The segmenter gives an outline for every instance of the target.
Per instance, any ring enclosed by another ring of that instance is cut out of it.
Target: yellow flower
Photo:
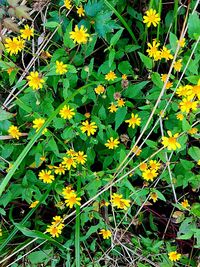
[[[14,138],[19,139],[19,138],[22,134],[22,132],[21,134],[17,126],[11,125],[8,130],[9,135],[13,137]]]
[[[125,101],[121,98],[117,100],[117,103],[118,107],[123,107],[125,105]]]
[[[192,128],[187,132],[192,135],[197,133],[198,131],[198,129],[196,128]]]
[[[148,168],[147,163],[141,163],[139,167],[141,171],[144,171]]]
[[[127,80],[127,75],[125,74],[122,75],[122,80]]]
[[[90,118],[91,114],[88,112],[87,112],[83,115],[87,118]]]
[[[61,74],[59,75],[65,74],[68,70],[67,69],[67,65],[65,64],[61,61],[56,61],[56,73]]]
[[[76,192],[73,190],[71,185],[70,185],[66,187],[62,190],[62,194],[65,199],[67,199],[71,193],[72,193]]]
[[[156,12],[156,10],[155,10],[151,8],[151,9],[146,11],[145,14],[147,15],[143,16],[143,23],[147,24],[147,27],[150,27],[152,23],[154,27],[156,27],[160,21],[159,13],[158,15]]]
[[[191,86],[189,90],[188,91],[188,97],[190,100],[194,98],[195,97],[199,98],[197,99],[200,100],[200,85],[194,85],[196,86]]]
[[[76,193],[70,193],[68,197],[65,201],[67,207],[72,208],[75,204],[80,206],[81,205],[80,200],[81,202],[81,197],[77,197]]]
[[[117,145],[120,143],[118,138],[114,139],[112,136],[111,138],[107,140],[107,143],[105,143],[105,146],[109,148],[107,149],[113,149],[119,146]]]
[[[43,87],[43,83],[46,82],[42,79],[37,71],[33,72],[30,72],[30,74],[31,75],[27,76],[28,84],[33,90],[37,90]]]
[[[36,201],[32,202],[30,206],[28,207],[31,208],[35,208],[39,202],[37,199]]]
[[[63,222],[63,218],[60,216],[54,216],[53,218],[52,225],[58,226],[59,223],[59,227],[60,225],[63,229],[64,225],[62,222]]]
[[[85,15],[85,12],[83,7],[81,6],[77,8],[77,13],[79,16],[80,17]]]
[[[150,160],[149,165],[150,169],[153,169],[157,171],[161,166],[161,164],[155,160]]]
[[[71,4],[71,0],[64,0],[64,4],[67,10],[68,8],[68,10],[71,9],[72,5]]]
[[[197,110],[197,108],[198,102],[196,101],[192,101],[187,98],[183,98],[181,102],[180,101],[179,105],[181,112],[184,112],[189,113],[191,109],[192,112],[193,111]]]
[[[167,81],[167,76],[169,75],[165,74],[161,74],[161,79],[165,84],[166,79]],[[168,89],[172,87],[174,85],[169,81],[168,81],[165,88]]]
[[[184,119],[184,115],[182,113],[178,113],[180,114],[177,114],[176,118],[181,121]]]
[[[130,123],[129,124],[128,126],[133,128],[134,129],[137,124],[138,127],[141,123],[141,118],[138,117],[138,114],[134,115],[132,112],[131,117],[129,120],[125,120],[126,123]]]
[[[200,167],[200,160],[198,160],[197,165],[199,165]]]
[[[86,44],[88,40],[89,34],[87,32],[87,28],[86,30],[82,24],[80,28],[80,30],[76,24],[75,29],[75,30],[70,32],[70,38],[73,39],[74,43],[78,42],[76,43],[81,44]]]
[[[21,29],[20,32],[21,33],[21,37],[24,39],[30,40],[31,39],[29,38],[34,36],[34,29],[29,27],[28,25],[25,25],[24,29]]]
[[[94,89],[97,95],[98,94],[99,95],[104,93],[105,92],[105,88],[101,85],[99,85]]]
[[[168,253],[169,259],[172,261],[176,261],[180,259],[181,258],[181,254],[180,254],[175,251]]]
[[[185,45],[185,38],[181,38],[183,39],[177,40],[177,41],[180,47],[183,48]]]
[[[2,230],[0,227],[0,237],[3,235]]]
[[[50,170],[43,170],[39,172],[39,176],[38,174],[40,180],[43,180],[44,183],[52,183],[53,179],[54,181],[54,176],[52,175]]]
[[[24,43],[26,42],[22,39],[18,37],[19,38],[15,37],[12,39],[10,38],[6,38],[5,41],[5,47],[7,52],[11,54],[10,55],[14,54],[18,54],[18,52],[20,52],[24,47]]]
[[[87,132],[87,134],[88,136],[93,135],[94,135],[97,130],[96,131],[97,127],[95,122],[93,122],[89,123],[87,119],[84,123],[83,121],[82,124],[83,126],[80,128],[83,133],[86,132]]]
[[[53,224],[51,225],[49,225],[46,230],[46,232],[49,232],[50,233],[52,237],[59,237],[60,233],[61,234],[63,227],[60,225],[57,226]]]
[[[188,202],[189,201],[185,199],[185,200],[181,202],[182,207],[186,209],[190,207],[190,206]]]
[[[77,153],[72,149],[68,149],[70,150],[67,150],[66,154],[71,157],[75,157]]]
[[[75,159],[74,157],[64,157],[63,160],[62,165],[64,165],[69,171],[71,168],[72,167],[76,168],[76,164]]]
[[[158,50],[158,48],[160,44],[158,41],[158,44],[156,40],[153,40],[153,44],[149,43],[147,43],[148,48],[149,47],[146,51],[147,52],[149,57],[152,58],[156,59],[158,58],[158,54],[161,52]]]
[[[152,199],[154,203],[158,200],[158,196],[156,192],[151,192],[150,195],[149,199]]]
[[[176,91],[176,94],[180,97],[185,96],[183,97],[189,96],[191,91],[192,87],[191,85],[186,85],[184,86],[179,86]]]
[[[99,233],[100,234],[103,236],[103,239],[109,239],[112,235],[110,230],[102,229],[101,229]]]
[[[116,74],[112,71],[109,72],[109,73],[105,75],[105,80],[111,81],[109,80],[113,81],[117,78]]]
[[[118,195],[120,194],[115,193],[111,195],[111,202],[114,207],[117,206],[115,207],[120,208],[120,203],[122,199],[122,194]]]
[[[138,146],[134,146],[132,149],[132,152],[137,156],[139,156],[141,154],[142,150],[141,149],[140,150]]]
[[[161,51],[161,58],[163,58],[167,60],[172,59],[173,59],[173,55],[171,54],[169,49],[167,49],[164,45],[163,48]]]
[[[130,203],[131,201],[130,200],[122,199],[121,199],[119,207],[121,209],[127,210],[128,208],[129,206],[130,208]]]
[[[64,107],[60,110],[59,115],[60,113],[61,118],[71,120],[69,119],[73,119],[72,118],[75,114],[74,110],[72,107],[71,110],[68,104],[68,106],[64,105]]]
[[[144,170],[144,172],[142,173],[142,177],[147,181],[151,180],[149,181],[151,181],[155,180],[153,179],[158,176],[158,174],[155,169],[148,169]]]
[[[37,130],[35,131],[38,132],[41,127],[42,127],[45,122],[45,119],[41,118],[37,118],[39,119],[35,119],[33,122],[33,128]],[[45,128],[42,132],[42,134],[46,133],[47,132],[47,128]]]
[[[62,164],[58,164],[60,165],[58,166],[53,167],[55,168],[55,174],[59,174],[60,175],[65,174],[65,168]]]
[[[85,153],[82,151],[78,151],[76,154],[75,158],[76,162],[81,164],[84,165],[86,161],[87,157],[88,156],[83,154]]]
[[[109,108],[108,106],[109,112],[113,113],[117,111],[118,107],[117,109],[117,105],[116,105],[112,102],[110,106]]]
[[[177,137],[178,139],[179,134],[177,133],[173,136],[171,132],[172,131],[167,131],[167,132],[169,136],[170,137],[162,137],[162,144],[163,144],[165,148],[166,146],[168,150],[175,150],[181,148],[180,142],[179,144],[177,141]]]
[[[173,66],[176,71],[179,72],[180,72],[180,71],[182,67],[182,62],[181,64],[182,60],[183,59],[178,59],[180,60],[175,61]]]

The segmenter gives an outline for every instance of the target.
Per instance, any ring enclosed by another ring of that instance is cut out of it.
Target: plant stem
[[[78,205],[76,205],[76,214],[75,231],[75,257],[76,267],[80,267],[81,266],[80,251],[80,206]],[[77,177],[77,193],[78,197],[80,195],[81,187],[81,178],[79,174]]]

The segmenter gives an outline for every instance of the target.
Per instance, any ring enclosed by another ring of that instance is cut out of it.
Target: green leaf
[[[110,49],[109,56],[109,64],[108,62],[110,68],[113,63],[115,56],[115,49],[111,48],[113,49]]]
[[[154,72],[153,74],[152,72],[151,78],[153,82],[157,87],[162,88],[163,87],[163,83],[161,79],[160,74],[156,72]]]
[[[139,83],[129,86],[125,92],[125,96],[130,98],[134,98],[138,95],[142,95],[141,92],[141,90],[150,82],[148,81],[144,81],[140,83]]]
[[[42,25],[46,26],[45,27],[54,29],[54,28],[62,26],[60,25],[61,24],[55,21],[48,21]]]
[[[119,63],[118,68],[121,73],[125,74],[129,74],[133,73],[131,63],[130,65],[129,61],[123,61]]]
[[[200,203],[194,203],[191,208],[191,213],[192,213],[196,216],[200,217]]]
[[[120,38],[123,31],[123,29],[121,29],[116,33],[115,33],[113,37],[112,37],[110,41],[110,45],[115,46],[117,43],[119,39]]]
[[[127,108],[125,107],[120,107],[122,108],[118,108],[116,113],[115,116],[115,132],[123,122],[127,113]]]
[[[188,33],[190,38],[197,40],[197,39],[200,35],[200,20],[197,12],[193,12],[195,13],[189,15],[188,24]]]
[[[170,38],[169,36],[170,41],[170,45],[173,52],[174,53],[175,53],[177,46],[178,42],[177,44],[178,39],[176,35],[171,32],[170,33]]]
[[[29,260],[31,263],[32,264],[37,264],[42,263],[46,260],[49,261],[52,255],[52,249],[48,249],[50,250],[43,250],[45,251],[39,250],[41,251],[35,251],[31,253],[27,256]]]
[[[0,108],[0,121],[1,121],[7,120],[13,117],[13,114],[6,111]]]
[[[112,20],[111,21],[112,12],[110,11],[104,12],[106,11],[100,11],[95,18],[95,29],[99,36],[105,38],[107,33],[114,31],[112,30],[118,28],[120,27]]]
[[[70,37],[70,33],[72,30],[72,20],[68,25],[65,32],[63,38],[65,48],[66,47],[71,49],[75,47],[75,43],[73,41]]]
[[[152,69],[153,65],[153,60],[143,54],[139,52],[138,53],[139,55],[141,60],[144,64],[147,69]]]
[[[182,127],[183,131],[187,132],[187,131],[191,129],[191,127],[187,120],[184,118],[182,121]]]
[[[196,161],[200,160],[200,148],[198,147],[192,146],[194,147],[190,147],[188,151],[188,154]]]
[[[86,15],[90,17],[94,17],[102,10],[103,6],[103,1],[101,1],[95,2],[95,0],[92,4],[91,0],[89,0],[87,4],[84,7],[84,8]]]

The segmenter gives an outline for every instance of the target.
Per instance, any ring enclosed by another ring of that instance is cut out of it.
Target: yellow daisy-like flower
[[[65,170],[66,170],[64,166],[62,164],[58,164],[60,165],[58,166],[53,167],[55,168],[55,174],[63,175],[62,174],[64,175],[65,174]]]
[[[46,232],[49,232],[50,233],[52,237],[59,237],[60,233],[61,234],[63,227],[62,225],[57,225],[57,226],[53,224],[51,225],[49,225],[46,230]]]
[[[81,164],[84,165],[87,159],[87,155],[85,155],[83,151],[78,151],[76,154],[75,158],[76,162]]]
[[[2,230],[0,227],[0,237],[3,235]]]
[[[180,47],[183,48],[185,45],[185,38],[181,38],[183,39],[177,40],[177,41]]]
[[[85,15],[85,12],[83,6],[79,6],[81,7],[77,7],[77,13],[79,17],[81,17]]]
[[[130,208],[130,202],[132,201],[125,199],[121,199],[119,207],[121,209],[127,210],[128,208],[129,206]]]
[[[30,40],[31,39],[29,38],[34,36],[34,29],[29,27],[28,25],[25,25],[24,29],[21,29],[20,32],[21,33],[21,37],[24,39]]]
[[[75,193],[71,193],[65,201],[67,207],[71,208],[75,205],[81,206],[79,205],[81,205],[80,200],[81,202],[81,197],[77,197],[77,194]]]
[[[121,195],[123,194],[119,194],[115,193],[111,195],[111,201],[112,205],[118,207],[119,208],[120,207],[120,203],[121,201],[123,196]]]
[[[43,83],[46,82],[42,79],[37,71],[33,72],[30,72],[30,74],[31,75],[27,76],[28,84],[33,90],[37,90],[42,88],[43,87]]]
[[[147,15],[143,16],[143,23],[147,24],[147,27],[150,27],[151,25],[151,24],[155,27],[159,24],[160,20],[159,14],[156,13],[156,10],[155,10],[151,8],[151,9],[146,11],[145,14]]]
[[[167,81],[167,76],[169,75],[165,74],[161,74],[161,79],[165,84],[166,79]],[[168,89],[172,87],[173,86],[172,82],[168,81],[166,84],[166,87],[164,88]]]
[[[41,118],[37,118],[39,119],[35,119],[33,122],[33,128],[37,130],[35,131],[38,132],[41,127],[42,127],[45,122],[45,119]],[[47,132],[47,128],[45,128],[42,132],[42,134],[46,133]]]
[[[61,118],[71,120],[69,119],[73,119],[72,118],[75,114],[74,109],[72,108],[70,109],[69,105],[67,106],[65,105],[60,111],[59,113],[61,117]]]
[[[112,81],[113,81],[117,78],[116,74],[112,71],[109,72],[109,73],[105,75],[105,80]]]
[[[160,52],[158,49],[158,48],[160,45],[160,43],[155,40],[154,39],[152,45],[151,43],[147,43],[148,49],[146,51],[148,54],[148,56],[155,59],[156,58],[157,60],[158,56],[158,52],[159,54]]]
[[[197,134],[198,130],[198,129],[194,127],[195,128],[192,128],[189,130],[188,131],[189,134],[194,135],[192,134]]]
[[[176,118],[181,121],[184,119],[184,115],[182,113],[178,113],[180,114],[177,114]]]
[[[121,98],[117,100],[117,103],[118,107],[122,107],[125,106],[125,101]]]
[[[189,205],[188,200],[185,199],[185,200],[181,202],[182,207],[186,209],[190,207],[190,203]]]
[[[188,99],[190,99],[190,100],[194,98],[195,97],[199,98],[197,99],[200,100],[200,81],[198,86],[198,84],[194,86],[190,86],[192,87],[188,90]]]
[[[20,52],[24,47],[24,43],[26,42],[22,39],[18,37],[19,38],[15,37],[12,39],[10,38],[6,38],[5,41],[5,47],[7,52],[11,54],[10,55],[14,54],[18,54],[18,52]]]
[[[161,58],[167,59],[165,60],[173,59],[173,55],[171,54],[169,49],[167,49],[164,45],[163,48],[161,51],[161,56],[160,54]]]
[[[169,253],[168,254],[170,261],[176,261],[180,260],[181,256],[182,255],[176,252],[178,251],[174,251]]]
[[[45,183],[52,183],[53,179],[54,181],[54,176],[52,175],[50,170],[42,170],[41,172],[40,170],[38,177],[39,175],[39,179],[43,181]]]
[[[183,98],[181,102],[180,101],[179,105],[181,112],[183,112],[190,113],[188,112],[193,111],[197,110],[198,101],[192,101],[188,99],[190,98]]]
[[[66,187],[62,190],[62,194],[65,199],[67,199],[71,193],[75,193],[75,191],[73,190],[71,185],[70,185]]]
[[[64,157],[62,162],[62,166],[63,164],[69,171],[71,168],[72,167],[76,168],[76,164],[75,157]]]
[[[147,163],[141,163],[139,167],[141,171],[145,171],[148,167]]]
[[[105,143],[105,146],[109,148],[107,149],[113,149],[117,147],[118,147],[119,143],[120,143],[118,138],[114,139],[112,136],[111,138],[107,140],[107,143]]]
[[[134,129],[137,124],[138,127],[141,123],[141,118],[138,117],[138,114],[134,115],[132,112],[131,117],[129,120],[125,120],[126,123],[130,123],[129,124],[128,126],[133,128]]]
[[[117,111],[118,107],[117,109],[117,105],[116,105],[112,102],[110,106],[109,108],[108,106],[109,112],[113,113]]]
[[[69,149],[70,150],[67,150],[66,154],[68,155],[66,156],[75,157],[77,153],[74,149]]]
[[[127,75],[125,74],[122,75],[122,80],[127,80]]]
[[[150,195],[149,199],[152,199],[154,203],[158,200],[158,196],[156,192],[151,192]]]
[[[99,85],[94,89],[97,95],[98,94],[99,95],[104,93],[105,91],[105,90],[104,86],[100,85]]]
[[[37,199],[36,201],[32,202],[30,206],[28,207],[31,208],[35,208],[39,202]]]
[[[18,138],[22,135],[17,126],[11,125],[8,130],[9,135],[13,137],[13,138],[20,139]]]
[[[175,150],[181,148],[180,142],[179,144],[177,140],[177,139],[179,135],[177,132],[174,136],[173,136],[171,132],[172,131],[167,131],[167,132],[169,136],[170,137],[162,137],[162,145],[163,143],[164,147],[168,147],[166,148],[171,151],[171,150]]]
[[[157,171],[161,166],[161,164],[155,160],[151,160],[150,159],[149,164],[150,169],[153,169]]]
[[[70,38],[73,39],[74,43],[78,42],[76,43],[81,44],[86,44],[88,40],[89,36],[88,32],[87,34],[87,28],[86,30],[82,24],[80,28],[80,30],[76,24],[74,31],[71,31],[70,34]]]
[[[183,97],[188,96],[190,95],[190,90],[191,92],[192,86],[190,85],[187,85],[183,86],[179,86],[176,91],[176,94],[180,97],[185,96]]]
[[[67,69],[67,65],[65,64],[61,61],[56,61],[56,73],[61,74],[59,75],[65,74],[68,70]]]
[[[158,174],[155,169],[148,169],[144,170],[144,172],[142,173],[142,177],[147,181],[150,181],[148,180],[153,181],[158,175]]]
[[[67,10],[68,8],[68,10],[71,9],[72,6],[71,1],[72,0],[64,0],[64,4]]]
[[[99,233],[100,234],[103,236],[103,239],[109,239],[112,235],[110,230],[102,229],[101,229]]]
[[[138,146],[134,146],[132,149],[132,152],[137,156],[139,156],[141,154],[142,150],[141,149],[140,150]]]
[[[97,130],[97,126],[95,122],[88,123],[90,122],[87,120],[83,122],[82,123],[83,126],[80,128],[83,133],[86,132],[88,136],[93,135],[94,135]]]
[[[178,59],[180,60],[175,61],[173,66],[175,70],[175,71],[180,72],[180,71],[182,67],[182,59]]]

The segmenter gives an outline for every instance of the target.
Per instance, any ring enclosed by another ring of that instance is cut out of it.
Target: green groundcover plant
[[[200,57],[200,21],[198,11],[199,1],[173,2],[160,1],[82,0],[38,0],[32,1],[0,0],[0,194],[0,266],[67,266],[133,266],[144,267],[199,266],[200,232],[199,228],[200,206],[199,198],[200,180],[199,116],[200,84],[199,65]]]

